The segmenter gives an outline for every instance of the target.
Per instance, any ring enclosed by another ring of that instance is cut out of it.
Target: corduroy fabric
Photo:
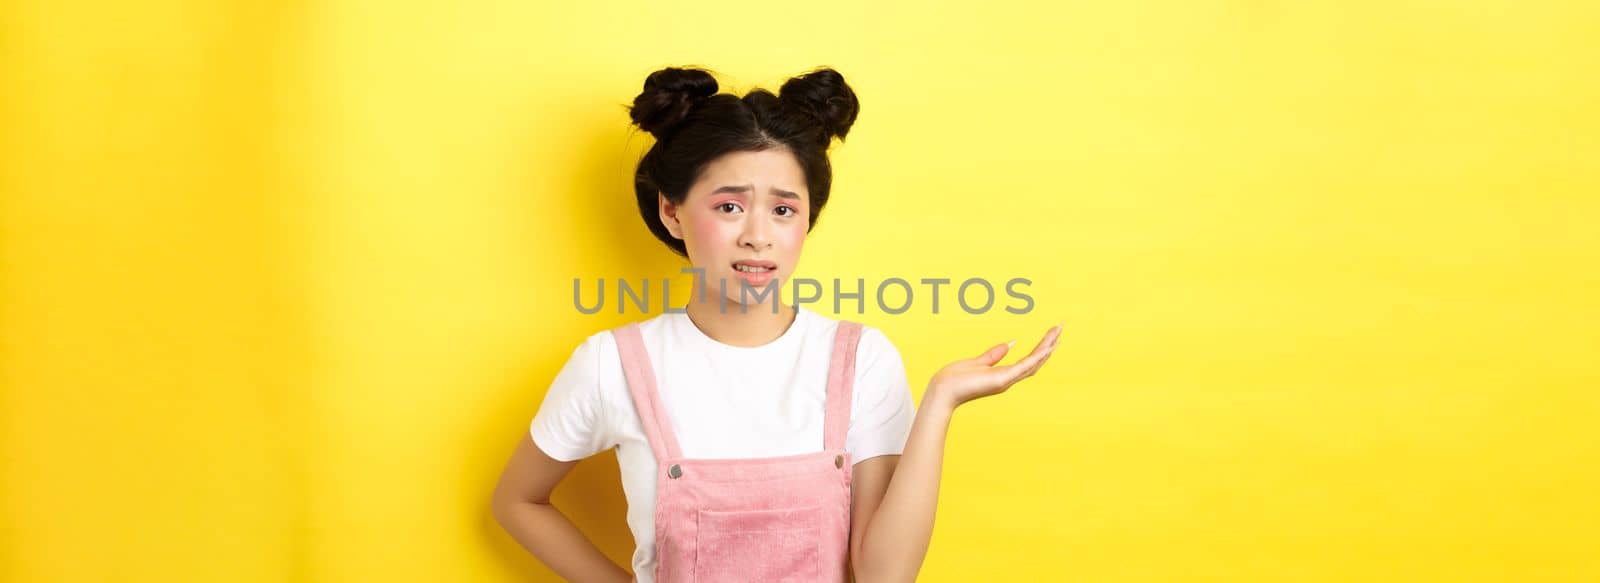
[[[826,389],[824,435],[821,451],[788,456],[732,459],[700,459],[684,457],[658,395],[654,371],[636,322],[614,329],[628,387],[658,465],[655,523],[656,551],[655,581],[659,583],[714,583],[760,581],[806,583],[841,583],[847,580],[852,459],[844,446],[849,424],[856,347],[863,329],[860,323],[841,320],[836,331]]]

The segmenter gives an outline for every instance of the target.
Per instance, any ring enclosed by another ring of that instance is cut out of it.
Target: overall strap
[[[654,372],[637,323],[635,322],[613,329],[612,333],[616,340],[622,361],[624,376],[648,441],[658,462],[681,457],[681,451],[665,409],[661,405]]]
[[[835,334],[828,375],[825,411],[824,448],[828,450],[843,450],[850,421],[853,384],[855,373],[856,348],[863,329],[860,322],[840,321]]]

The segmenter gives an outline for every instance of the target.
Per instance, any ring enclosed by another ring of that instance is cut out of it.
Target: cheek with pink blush
[[[721,220],[708,213],[698,213],[690,217],[686,226],[692,231],[698,247],[702,247],[715,253],[720,253],[715,249],[729,247],[736,243],[739,230],[737,226]]]
[[[775,235],[779,240],[780,245],[783,245],[785,249],[792,252],[798,248],[799,244],[803,242],[806,236],[806,225],[796,222],[775,231]]]

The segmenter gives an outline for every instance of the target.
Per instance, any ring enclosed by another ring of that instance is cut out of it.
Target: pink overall
[[[816,452],[767,458],[701,459],[683,457],[665,409],[660,406],[654,372],[636,323],[614,329],[629,389],[657,463],[657,490],[655,515],[656,575],[657,583],[784,582],[842,582],[847,581],[852,460],[844,445],[849,422],[856,347],[862,328],[860,323],[841,321],[835,336],[826,390],[823,449]]]

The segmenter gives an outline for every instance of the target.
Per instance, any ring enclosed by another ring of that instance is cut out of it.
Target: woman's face
[[[706,297],[720,293],[733,303],[764,304],[779,301],[780,292],[795,270],[809,225],[809,196],[801,167],[786,149],[771,149],[757,152],[743,151],[730,153],[711,161],[680,205],[674,205],[658,194],[661,218],[671,235],[683,240],[692,266],[703,271]]]

